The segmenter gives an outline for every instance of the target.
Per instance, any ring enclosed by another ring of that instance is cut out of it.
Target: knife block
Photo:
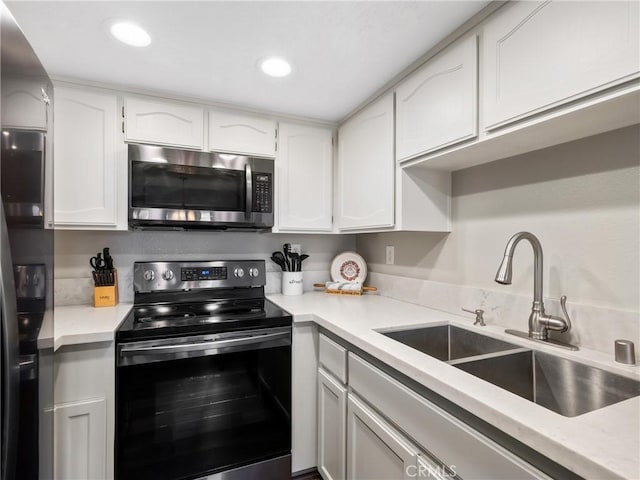
[[[118,279],[117,270],[114,269],[114,286],[106,286],[94,287],[94,307],[109,307],[114,306],[118,304]]]

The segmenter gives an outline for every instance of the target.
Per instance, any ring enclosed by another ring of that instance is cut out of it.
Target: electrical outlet
[[[386,264],[391,265],[395,264],[394,263],[394,246],[386,246]]]
[[[291,252],[294,253],[301,254],[301,245],[299,244],[291,244]]]

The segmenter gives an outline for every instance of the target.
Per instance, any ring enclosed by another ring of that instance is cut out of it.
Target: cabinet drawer
[[[451,467],[455,466],[455,473],[466,479],[536,479],[549,477],[507,450],[417,394],[394,379],[350,352],[348,357],[349,373],[349,385],[359,396],[366,399],[423,448]]]
[[[324,335],[319,335],[319,360],[321,365],[328,371],[343,383],[347,384],[347,350]]]

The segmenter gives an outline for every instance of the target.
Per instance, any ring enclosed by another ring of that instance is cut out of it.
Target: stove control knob
[[[148,270],[144,272],[143,277],[146,281],[153,281],[155,278],[155,272],[152,270]]]
[[[234,269],[234,273],[235,277],[242,278],[244,277],[245,273],[244,269],[239,267],[237,267]]]
[[[169,281],[173,279],[174,278],[174,274],[173,271],[169,270],[167,270],[163,272],[162,277],[165,281]]]
[[[252,277],[256,277],[259,275],[259,271],[258,268],[254,267],[249,269],[249,275]]]

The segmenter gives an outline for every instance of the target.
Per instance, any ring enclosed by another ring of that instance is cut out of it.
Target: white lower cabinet
[[[331,339],[321,333],[319,337],[318,400],[318,470],[324,480],[390,480],[463,478],[469,480],[551,479],[546,474],[511,451],[410,388],[339,344],[337,339]],[[505,437],[502,441],[506,446],[514,440]],[[554,471],[562,471],[551,464],[544,464]]]
[[[550,478],[542,472],[492,440],[356,355],[350,352],[348,368],[350,390],[355,391],[386,418],[417,444],[423,450],[439,460],[438,464],[443,465],[462,478],[469,480],[479,480],[546,479]]]
[[[106,402],[104,398],[83,401],[65,404],[56,406],[54,415],[56,452],[55,457],[55,478],[67,480],[106,479],[106,473]]]
[[[115,353],[114,342],[102,342],[93,344],[64,346],[55,352],[54,362],[54,480],[112,480],[114,476],[115,400]]]
[[[418,464],[418,449],[412,445],[378,415],[369,408],[354,395],[349,395],[348,403],[347,426],[348,435],[347,448],[347,479],[358,480],[362,479],[373,480],[407,480],[416,476]]]
[[[343,480],[345,476],[345,456],[347,401],[347,389],[335,378],[321,368],[318,371],[318,469],[324,480]],[[358,477],[363,479],[368,477]]]

